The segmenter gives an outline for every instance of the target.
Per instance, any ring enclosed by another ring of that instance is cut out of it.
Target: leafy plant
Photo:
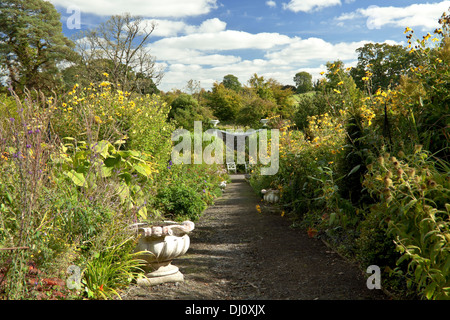
[[[408,261],[407,270],[396,269],[400,273],[405,273],[409,287],[415,286],[420,294],[427,299],[450,299],[450,239],[449,235],[450,227],[449,219],[450,215],[450,208],[448,204],[450,197],[450,182],[448,177],[439,173],[429,155],[426,151],[421,150],[421,146],[417,146],[416,152],[401,159],[387,155],[379,158],[377,162],[372,165],[364,183],[372,194],[379,199],[378,210],[385,210],[384,219],[388,221],[387,234],[393,237],[397,250],[402,254],[396,264]]]
[[[81,281],[88,298],[101,299],[110,299],[115,296],[120,299],[120,290],[127,286],[143,272],[140,266],[145,262],[137,258],[138,253],[130,253],[132,249],[130,245],[134,244],[134,240],[130,238],[118,244],[112,243],[110,247],[100,252],[96,253],[88,263],[83,271]]]
[[[170,216],[176,219],[187,219],[195,221],[199,218],[201,214],[206,208],[206,204],[201,195],[194,189],[186,185],[182,184],[183,185],[170,185],[159,190],[156,199],[159,203],[160,208],[162,209],[166,216]]]
[[[54,161],[60,164],[63,174],[77,186],[83,189],[87,198],[92,197],[92,194],[99,192],[99,183],[105,179],[110,180],[110,184],[102,183],[108,188],[112,188],[111,193],[118,201],[122,205],[128,210],[135,210],[140,217],[146,219],[147,210],[145,205],[146,201],[146,196],[144,192],[145,183],[151,181],[153,173],[156,173],[155,165],[150,161],[150,157],[139,151],[127,150],[118,150],[114,145],[107,141],[103,140],[90,146],[83,142],[78,142],[76,145],[72,143],[67,143],[61,147],[61,152],[59,157],[55,157]],[[138,186],[137,182],[141,182],[142,186]]]

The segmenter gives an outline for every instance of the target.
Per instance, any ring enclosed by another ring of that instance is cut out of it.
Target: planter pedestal
[[[160,266],[154,271],[147,273],[145,278],[137,279],[137,284],[141,286],[152,286],[164,283],[173,282],[183,282],[184,278],[183,274],[179,271],[178,267],[171,265],[169,261],[169,265],[165,266]]]
[[[180,282],[184,281],[184,277],[177,267],[171,264],[172,260],[186,253],[190,244],[190,239],[187,233],[194,229],[194,223],[190,221],[186,221],[180,224],[176,224],[173,222],[169,222],[165,225],[154,226],[138,225],[138,231],[140,235],[139,241],[134,251],[140,253],[138,258],[147,261],[143,268],[145,272],[145,277],[137,280],[137,284],[143,286],[151,286],[169,282]]]

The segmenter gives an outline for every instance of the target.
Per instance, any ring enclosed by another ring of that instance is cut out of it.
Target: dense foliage
[[[419,39],[413,39],[413,30],[406,28],[408,44],[405,48],[369,44],[360,50],[361,55],[357,69],[345,68],[341,62],[328,63],[325,77],[317,84],[318,91],[301,98],[294,120],[301,131],[291,130],[293,123],[283,126],[280,144],[280,169],[277,175],[262,177],[252,174],[251,183],[258,192],[263,188],[280,189],[282,212],[289,212],[296,225],[306,228],[310,236],[320,237],[335,247],[343,254],[357,261],[363,270],[372,265],[378,265],[382,271],[383,286],[395,294],[405,297],[429,299],[450,299],[450,218],[449,114],[449,77],[450,47],[449,16],[444,14],[440,20],[441,27]],[[379,69],[386,57],[390,57],[390,74]],[[365,84],[356,86],[351,76]]]

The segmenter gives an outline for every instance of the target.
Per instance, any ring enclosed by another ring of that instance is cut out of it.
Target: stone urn
[[[143,268],[145,272],[145,277],[138,279],[137,284],[143,286],[151,286],[167,282],[180,282],[184,281],[184,277],[177,267],[171,264],[172,260],[186,253],[190,244],[190,239],[188,235],[194,228],[194,223],[190,221],[185,221],[181,223],[167,221],[157,225],[149,225],[145,223],[140,223],[133,225],[139,236],[139,240],[134,252],[139,252],[138,257],[146,262]]]
[[[261,192],[263,195],[264,202],[265,201],[271,203],[277,203],[279,200],[279,190],[270,189],[268,190],[262,189]]]
[[[210,120],[210,123],[214,126],[212,127],[216,127],[216,125],[221,121],[217,120]]]
[[[266,127],[269,120],[267,119],[261,119],[260,121],[263,125],[263,127]]]

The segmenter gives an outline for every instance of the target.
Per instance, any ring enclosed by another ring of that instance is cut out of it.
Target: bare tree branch
[[[142,18],[128,14],[112,16],[108,21],[98,26],[96,29],[78,34],[77,49],[80,55],[81,63],[86,66],[87,76],[92,79],[98,79],[102,73],[107,72],[110,76],[111,81],[115,83],[120,83],[125,90],[129,90],[134,89],[142,92],[146,86],[159,84],[163,76],[163,71],[156,67],[156,60],[150,53],[148,47],[150,36],[155,29],[156,25],[152,23],[145,25]]]

